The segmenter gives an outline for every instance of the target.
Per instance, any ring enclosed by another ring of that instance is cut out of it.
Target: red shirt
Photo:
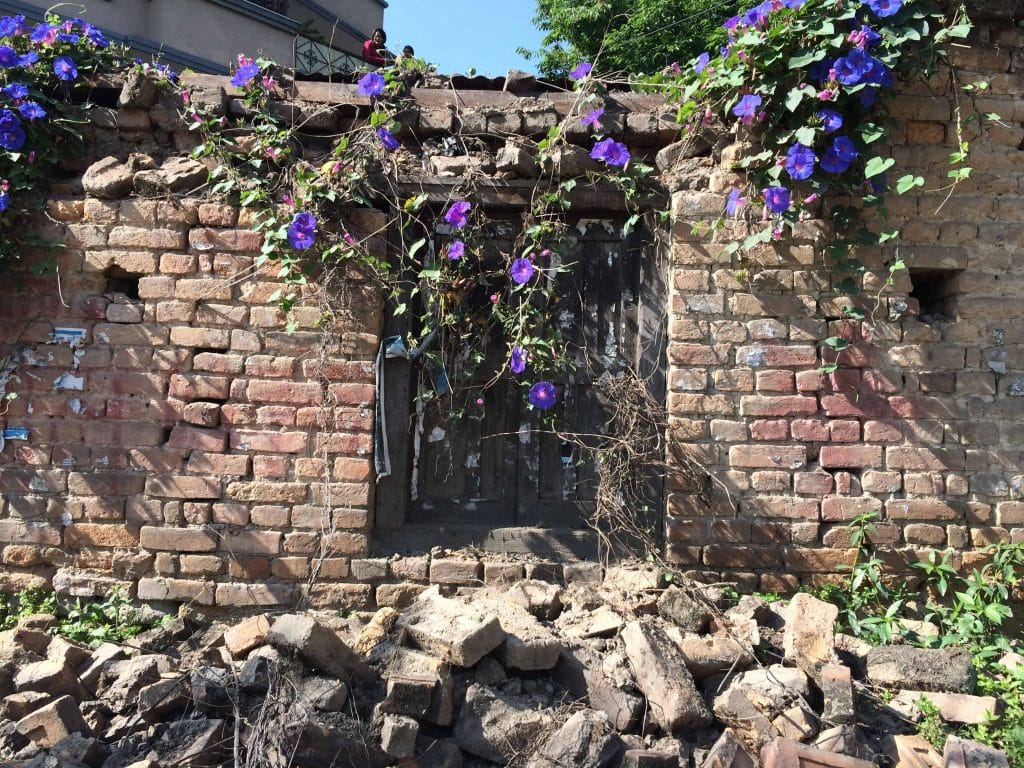
[[[378,49],[375,43],[371,38],[364,42],[362,52],[362,58],[367,62],[376,66],[383,66],[386,60],[378,53]]]

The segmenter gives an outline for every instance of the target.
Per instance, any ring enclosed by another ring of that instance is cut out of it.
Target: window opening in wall
[[[917,299],[920,308],[918,319],[928,324],[955,320],[956,304],[959,296],[958,279],[962,270],[936,269],[910,269],[909,273],[912,286],[909,297]]]
[[[105,291],[107,298],[115,302],[129,300],[134,303],[141,301],[139,293],[139,281],[143,275],[131,273],[117,266],[113,266],[104,271],[107,279]]]

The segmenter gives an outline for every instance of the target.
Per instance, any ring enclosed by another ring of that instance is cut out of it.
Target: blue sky
[[[469,67],[475,67],[478,74],[503,77],[511,66],[536,74],[535,64],[525,60],[514,51],[521,45],[534,51],[539,45],[541,34],[530,22],[536,10],[533,0],[389,0],[384,13],[384,28],[387,34],[389,48],[397,54],[405,44],[412,44],[417,55],[438,66],[438,71],[444,74],[464,74]]]

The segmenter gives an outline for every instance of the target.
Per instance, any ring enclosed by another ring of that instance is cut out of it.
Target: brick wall
[[[272,295],[280,288],[272,269],[255,265],[260,243],[243,210],[200,198],[102,200],[84,193],[79,177],[56,180],[40,235],[63,238],[58,277],[30,273],[47,255],[27,253],[0,297],[0,353],[17,355],[1,426],[28,429],[28,440],[8,439],[0,457],[0,589],[47,581],[73,594],[91,594],[119,582],[146,599],[192,600],[205,605],[284,605],[307,593],[314,603],[364,607],[401,604],[429,583],[472,583],[513,574],[592,579],[594,566],[479,561],[469,556],[420,555],[395,559],[373,549],[373,359],[382,328],[382,297],[368,285],[351,281],[329,334],[320,329],[322,288],[312,284],[292,315],[299,328],[291,335]],[[735,178],[729,166],[745,149],[732,144],[664,176],[675,183],[669,312],[669,412],[673,452],[697,468],[692,480],[672,477],[666,497],[668,554],[685,569],[763,589],[782,590],[833,576],[854,557],[844,523],[865,511],[880,515],[875,538],[896,568],[924,547],[953,547],[962,566],[977,562],[977,547],[994,540],[1024,540],[1021,455],[1024,427],[1024,324],[1020,322],[1024,277],[1016,259],[1021,241],[1024,46],[1001,3],[987,4],[1005,16],[981,24],[972,45],[957,50],[962,82],[985,77],[992,87],[961,107],[1004,116],[980,132],[972,151],[973,176],[939,210],[945,191],[919,191],[889,204],[908,272],[899,272],[864,321],[845,320],[824,261],[828,232],[821,220],[804,221],[795,240],[759,251],[750,266],[731,262],[722,243],[692,235],[694,224],[717,218]],[[541,136],[569,111],[571,98],[419,91],[419,109],[404,113],[405,131],[421,139],[452,129]],[[901,171],[922,173],[932,189],[942,184],[954,135],[952,98],[941,80],[907,87],[893,107],[901,122],[891,149]],[[79,169],[104,156],[187,151],[190,139],[163,98],[150,110],[96,110],[92,144]],[[351,87],[300,83],[298,108],[282,110],[329,136],[369,106]],[[652,157],[673,135],[636,97],[624,96],[608,121],[637,155]],[[864,296],[880,293],[894,250],[862,251]],[[835,334],[852,342],[833,375],[817,369],[834,358],[822,340]],[[363,233],[377,232],[385,217],[367,210],[349,214]],[[222,81],[199,78],[203,98],[228,100]],[[81,329],[81,340],[54,330]]]
[[[879,516],[873,539],[891,566],[902,569],[926,547],[953,548],[958,566],[977,564],[980,547],[995,541],[1024,542],[1024,321],[1024,269],[1020,261],[1024,191],[1024,100],[1024,40],[1006,19],[1015,9],[1013,3],[991,3],[969,46],[954,49],[960,83],[986,79],[991,86],[973,101],[960,93],[962,115],[995,112],[1003,122],[968,126],[973,175],[946,200],[948,157],[955,144],[955,102],[944,73],[925,84],[907,84],[891,109],[900,122],[890,150],[897,163],[892,173],[924,175],[927,187],[889,202],[890,226],[901,229],[897,246],[860,250],[862,295],[845,299],[834,296],[826,264],[827,228],[823,219],[802,222],[794,240],[759,250],[746,265],[723,253],[730,232],[715,240],[692,235],[694,225],[714,218],[724,208],[724,194],[740,179],[727,169],[747,148],[736,143],[725,148],[707,191],[675,193],[668,409],[671,434],[685,459],[711,472],[708,481],[677,480],[667,500],[669,551],[675,561],[702,574],[739,580],[745,587],[784,591],[830,578],[854,561],[847,521],[865,512]],[[822,341],[834,335],[850,341],[834,374],[817,370],[837,357]],[[890,264],[897,255],[909,265],[886,287]],[[843,306],[861,306],[868,314],[863,322],[844,318]]]

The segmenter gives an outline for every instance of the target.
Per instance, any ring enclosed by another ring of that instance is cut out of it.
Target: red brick
[[[769,345],[758,345],[736,348],[737,364],[755,367],[797,367],[806,368],[816,366],[818,362],[817,350],[812,346],[767,344]]]
[[[183,250],[187,245],[188,240],[184,230],[174,229],[157,229],[150,227],[115,226],[111,229],[107,244],[113,246],[137,247],[158,250]]]
[[[272,564],[270,557],[253,557],[230,557],[228,561],[228,573],[232,578],[253,579],[265,579],[270,576]]]
[[[834,419],[829,422],[829,433],[831,442],[859,442],[861,438],[860,428],[861,428],[860,422],[855,420],[836,420]]]
[[[231,379],[221,376],[189,374],[175,374],[170,377],[170,396],[185,400],[226,400],[229,396]]]
[[[242,450],[263,451],[278,453],[297,453],[307,450],[309,438],[306,432],[270,432],[246,430],[231,430],[231,448]]]
[[[793,371],[774,370],[769,371],[758,371],[756,375],[756,388],[758,392],[775,392],[790,393],[795,391],[794,376]]]
[[[78,549],[86,547],[133,547],[139,544],[139,532],[137,528],[132,528],[122,525],[114,525],[77,523],[65,528],[64,539],[65,546],[74,549]]]
[[[224,354],[204,352],[195,355],[193,359],[193,370],[224,374],[234,374],[241,373],[244,367],[244,359],[242,355],[236,354]]]
[[[821,396],[821,406],[829,417],[874,417],[891,415],[887,400],[881,396],[870,394],[835,394]]]
[[[906,447],[886,447],[886,468],[891,469],[941,471],[952,470],[963,470],[966,465],[966,455],[963,449],[943,448],[928,448]]]
[[[250,401],[257,402],[276,402],[292,404],[316,404],[320,402],[322,397],[321,386],[317,383],[302,383],[279,381],[253,380],[248,382],[247,389],[247,396]]]
[[[213,522],[235,526],[244,526],[248,524],[249,520],[249,509],[246,505],[238,503],[220,502],[212,505],[211,518]]]
[[[375,377],[373,364],[367,361],[327,360],[323,361],[308,359],[302,361],[302,374],[308,378],[322,377],[332,382],[367,383],[372,384]]]
[[[166,498],[179,499],[219,499],[221,495],[221,482],[218,478],[197,477],[181,475],[179,476],[171,476],[151,477],[146,480],[145,489],[147,495]]]
[[[167,391],[167,377],[163,374],[111,370],[113,371],[94,371],[87,374],[90,389],[101,392],[107,395],[132,395],[137,396],[144,395],[161,396]]]
[[[228,349],[230,345],[230,329],[223,329],[188,327],[172,327],[170,331],[170,342],[175,345],[186,347],[196,347],[218,349]]]
[[[250,511],[250,520],[253,525],[271,528],[286,528],[291,526],[290,519],[291,513],[288,507],[275,505],[256,505]]]
[[[823,374],[818,371],[797,371],[795,377],[796,391],[801,392],[817,391],[822,388],[823,378]]]
[[[834,486],[834,480],[831,474],[823,472],[799,472],[794,474],[794,491],[797,493],[810,495],[823,496],[831,492]]]
[[[745,416],[758,416],[773,417],[810,414],[818,412],[818,404],[816,398],[801,396],[781,396],[777,397],[757,396],[742,396],[741,401],[741,414]]]
[[[827,422],[811,420],[794,420],[791,424],[791,432],[793,439],[806,442],[827,442],[830,438],[830,434],[829,427]]]
[[[940,499],[897,499],[886,502],[886,513],[889,518],[895,520],[955,520],[962,519],[964,515],[962,506],[958,503],[945,501]]]
[[[272,406],[263,406],[256,409],[256,423],[261,426],[295,426],[297,421],[296,417],[297,409],[293,406],[276,405]],[[312,408],[311,410],[318,414],[322,411],[318,408]],[[318,423],[314,421],[310,426],[314,426]]]
[[[335,405],[348,406],[361,406],[370,405],[374,402],[375,392],[374,385],[354,383],[333,383],[328,386],[328,391]]]
[[[294,376],[296,359],[291,357],[260,356],[248,357],[245,362],[245,373],[251,376],[271,378],[286,378]]]
[[[218,251],[259,253],[262,247],[263,237],[261,233],[238,229],[217,230],[206,228],[194,228],[189,232],[188,239],[189,245],[198,250],[208,250],[213,249]]]
[[[253,475],[258,478],[277,479],[288,477],[290,466],[290,458],[282,456],[253,456]]]
[[[858,555],[858,550],[853,548],[847,549],[840,548],[818,549],[795,547],[786,547],[782,553],[787,571],[795,573],[840,573],[852,567]]]
[[[731,446],[729,452],[729,462],[732,467],[775,468],[795,469],[806,465],[807,450],[805,446]]]
[[[47,523],[35,521],[27,521],[19,519],[9,519],[0,521],[0,542],[6,542],[22,544],[32,543],[34,544],[61,545],[61,530]]]
[[[248,474],[250,457],[243,455],[232,455],[209,453],[197,453],[192,455],[188,462],[187,468],[190,473],[200,474],[219,475],[244,476]]]
[[[214,430],[191,426],[175,425],[172,429],[166,446],[172,450],[196,450],[216,453],[225,450],[227,443],[227,433],[221,430]]]
[[[777,547],[755,547],[744,545],[729,545],[717,544],[704,547],[703,558],[704,564],[711,567],[738,568],[779,568],[783,564],[780,551]]]
[[[220,543],[220,549],[233,554],[257,554],[276,555],[280,550],[282,533],[278,532],[250,530],[251,531],[230,532],[222,537]]]
[[[237,221],[238,215],[238,211],[234,206],[216,203],[201,203],[198,208],[198,216],[199,223],[207,226],[222,227],[233,227]]]
[[[142,526],[140,534],[140,544],[144,549],[161,550],[176,552],[207,552],[216,550],[219,538],[215,532],[207,529],[199,528],[182,528],[147,526]]]
[[[881,467],[883,463],[883,449],[878,446],[821,446],[820,461],[822,467],[829,468],[842,468]]]
[[[1003,526],[1024,524],[1024,502],[1016,501],[1011,501],[1007,502],[999,502],[996,507],[999,525]]]
[[[74,472],[68,473],[68,492],[73,495],[88,496],[96,495],[129,496],[142,493],[146,478],[144,474],[125,472],[111,472],[98,470],[88,473]]]
[[[305,501],[309,488],[308,483],[270,482],[262,479],[250,482],[232,482],[227,485],[227,497],[239,501],[248,501],[277,503],[299,503]]]
[[[822,513],[822,519],[828,521],[838,521],[849,520],[863,514],[879,514],[882,509],[882,502],[874,497],[866,496],[858,497],[829,497],[822,499],[821,505]]]
[[[892,421],[867,421],[864,425],[864,440],[868,442],[891,443],[899,443],[902,439],[902,431],[899,423]]]
[[[674,365],[702,366],[715,365],[723,365],[727,363],[730,349],[729,345],[721,344],[712,345],[704,344],[675,343],[670,345],[668,355],[670,363]]]
[[[817,499],[808,499],[789,496],[759,496],[742,499],[740,503],[743,514],[749,517],[799,519],[817,520],[819,512],[819,503]]]
[[[752,439],[762,441],[777,441],[786,440],[789,435],[790,425],[788,421],[784,420],[753,420],[750,425],[750,434]]]

